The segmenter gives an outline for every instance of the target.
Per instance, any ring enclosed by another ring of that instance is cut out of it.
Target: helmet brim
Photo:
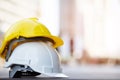
[[[63,40],[60,38],[56,36],[43,36],[51,39],[54,41],[53,47],[56,48],[64,44]]]
[[[62,73],[43,73],[43,74],[48,76],[49,77],[68,77],[68,76]]]

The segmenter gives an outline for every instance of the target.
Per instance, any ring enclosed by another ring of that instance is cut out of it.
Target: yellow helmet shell
[[[28,19],[24,19],[17,22],[11,26],[5,34],[3,42],[0,49],[0,55],[2,56],[6,53],[3,54],[4,51],[10,41],[14,39],[18,39],[20,37],[30,38],[35,37],[46,37],[53,40],[54,42],[53,47],[56,48],[62,45],[63,43],[62,39],[59,38],[59,37],[51,35],[51,34],[47,28],[43,24],[39,23],[37,18],[26,18]]]

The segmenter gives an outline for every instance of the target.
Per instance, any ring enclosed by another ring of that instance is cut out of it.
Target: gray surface
[[[70,67],[66,66],[63,67],[63,72],[67,74],[65,75],[67,75],[71,78],[78,79],[120,79],[120,66],[106,66],[102,65],[104,66],[91,65],[87,65],[85,66],[74,66]]]
[[[102,66],[90,65],[86,65],[82,66],[80,65],[78,66],[63,66],[63,73],[64,73],[70,77],[68,78],[77,79],[120,79],[120,66]],[[8,76],[8,70],[4,68],[5,69],[1,69],[0,72],[0,78],[7,78]]]
[[[120,66],[104,66],[90,65],[85,65],[87,66],[83,65],[85,66],[81,65],[83,66],[78,65],[80,66],[74,66],[70,67],[64,66],[64,68],[63,72],[67,74],[65,75],[67,75],[71,78],[78,79],[120,79]]]

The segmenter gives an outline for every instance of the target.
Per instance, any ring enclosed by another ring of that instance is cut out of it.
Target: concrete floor
[[[71,80],[71,78],[74,79],[120,79],[120,66],[112,66],[98,65],[83,65],[71,66],[67,66],[63,65],[62,67],[63,69],[63,73],[67,75],[67,77],[68,75]],[[9,76],[8,71],[8,70],[4,68],[0,70],[0,78],[8,78],[8,74]]]

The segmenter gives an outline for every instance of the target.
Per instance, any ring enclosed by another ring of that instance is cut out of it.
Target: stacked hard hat
[[[10,77],[19,77],[22,75],[29,76],[27,75],[33,76],[40,75],[38,74],[43,74],[54,77],[66,77],[61,71],[59,55],[55,48],[56,48],[62,45],[63,43],[62,39],[56,36],[53,36],[45,26],[39,22],[37,18],[28,18],[19,21],[12,25],[8,31],[6,33],[0,49],[0,56],[4,59],[6,60],[5,67],[9,67],[11,68],[10,73]]]

